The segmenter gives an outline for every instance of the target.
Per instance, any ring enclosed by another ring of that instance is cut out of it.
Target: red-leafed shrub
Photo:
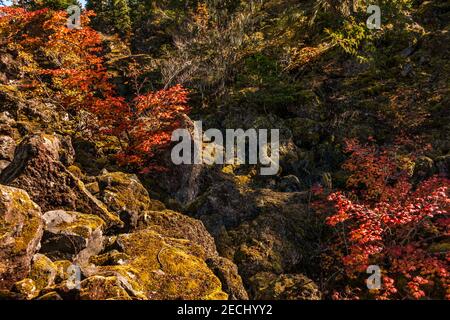
[[[340,279],[347,283],[334,293],[334,298],[351,298],[372,297],[380,299],[425,298],[450,298],[450,280],[449,276],[450,246],[448,239],[450,228],[450,218],[449,214],[450,200],[448,196],[450,180],[440,177],[433,177],[414,186],[410,183],[408,173],[399,168],[397,148],[384,149],[369,145],[363,145],[351,140],[346,149],[352,154],[343,166],[352,173],[348,181],[349,192],[336,192],[329,194],[326,200],[328,207],[322,202],[318,207],[320,211],[329,213],[326,222],[336,230],[336,238],[331,246],[345,273]],[[369,265],[378,265],[382,271],[382,289],[369,291],[364,280],[369,276],[366,272]]]
[[[106,128],[105,132],[116,136],[119,140],[124,142],[122,150],[118,155],[120,163],[139,167],[141,171],[146,172],[150,169],[161,169],[161,167],[153,164],[151,160],[156,154],[165,149],[170,145],[172,132],[180,126],[182,116],[190,110],[187,104],[188,95],[188,91],[178,84],[171,88],[137,96],[131,104],[123,104],[120,100],[116,103],[107,105],[100,103],[94,108],[94,113],[99,116],[100,121]]]
[[[12,79],[21,92],[32,98],[41,97],[65,110],[70,112],[81,109],[88,109],[98,101],[107,99],[114,95],[114,88],[108,81],[108,75],[101,56],[102,44],[100,34],[88,26],[92,12],[88,11],[84,12],[81,17],[82,29],[70,29],[66,26],[67,22],[67,13],[63,11],[54,11],[46,9],[34,11],[28,11],[22,8],[0,7],[0,31],[2,46],[21,61],[16,79]]]
[[[0,43],[3,48],[18,58],[21,62],[16,78],[11,80],[20,90],[21,94],[28,98],[38,98],[58,106],[60,110],[66,111],[76,120],[79,111],[88,111],[93,119],[89,123],[91,127],[85,129],[114,136],[119,140],[121,150],[117,155],[120,164],[133,166],[145,171],[154,166],[151,159],[160,151],[169,145],[172,131],[180,125],[180,116],[188,111],[186,90],[178,85],[168,89],[139,95],[129,102],[116,94],[115,87],[109,82],[109,75],[104,65],[104,60],[101,54],[103,49],[101,35],[89,26],[90,17],[95,13],[84,10],[81,19],[82,28],[69,29],[67,25],[67,13],[63,11],[44,10],[30,11],[22,8],[0,7]]]

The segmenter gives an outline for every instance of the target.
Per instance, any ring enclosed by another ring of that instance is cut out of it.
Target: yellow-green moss
[[[67,168],[68,170],[69,171],[75,176],[80,179],[82,179],[84,176],[81,170],[78,166],[72,165]]]
[[[117,277],[113,276],[106,277],[102,276],[93,276],[86,279],[81,282],[80,299],[85,300],[131,300],[131,298],[125,289],[121,286],[119,281]]]
[[[88,238],[94,230],[101,229],[105,229],[105,222],[99,217],[94,215],[78,213],[79,212],[66,212],[71,215],[76,219],[70,222],[63,222],[56,227],[60,230],[78,235],[85,238]]]
[[[130,210],[139,210],[137,211],[154,210],[158,211],[166,209],[165,208],[164,204],[159,201],[150,199],[147,190],[142,185],[136,176],[120,172],[112,172],[101,176],[98,178],[100,187],[102,189],[104,198],[109,199],[106,202],[110,210],[115,211],[121,210],[123,208]]]
[[[222,292],[220,281],[207,266],[205,262],[197,256],[203,251],[189,241],[163,237],[152,230],[146,229],[130,234],[119,236],[118,242],[130,259],[127,265],[102,267],[101,270],[118,272],[139,283],[150,299],[197,299],[226,298],[226,294]]]
[[[117,250],[114,250],[103,254],[90,257],[89,262],[94,264],[98,266],[111,265],[121,265],[128,261],[129,257],[128,255],[122,252],[118,252]]]
[[[49,258],[44,255],[40,254],[36,254],[33,258],[32,266],[29,277],[35,282],[37,289],[41,290],[53,284],[55,278],[57,274],[57,268],[53,262]]]
[[[28,299],[29,300],[34,298],[39,295],[39,291],[35,283],[32,279],[27,278],[15,283],[13,287],[13,291],[19,293],[24,299]]]
[[[60,260],[53,262],[57,272],[55,279],[55,283],[59,283],[69,279],[70,276],[68,272],[70,266],[71,267],[72,266],[72,262],[68,260]]]
[[[43,225],[40,212],[40,208],[33,202],[25,191],[16,188],[3,186],[0,185],[0,201],[7,203],[4,207],[8,209],[0,217],[0,239],[5,239],[10,236],[14,236],[14,246],[12,250],[14,254],[25,253],[28,249],[29,245],[39,232]],[[17,225],[22,225],[21,232],[17,235],[12,235],[13,231]]]
[[[93,183],[85,184],[86,189],[93,194],[98,194],[100,191],[99,186],[97,182],[91,182]]]

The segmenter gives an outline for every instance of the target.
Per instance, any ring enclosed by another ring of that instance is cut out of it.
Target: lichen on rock
[[[34,254],[31,269],[29,276],[30,279],[34,280],[37,289],[41,290],[45,288],[50,287],[55,284],[55,279],[58,273],[57,267],[49,258],[42,254]]]
[[[145,211],[144,216],[140,224],[141,226],[153,229],[160,234],[164,236],[180,239],[186,239],[201,246],[205,251],[208,256],[216,256],[217,254],[216,247],[213,239],[206,229],[201,221],[171,210],[164,210],[160,211]]]
[[[122,225],[119,217],[109,212],[104,205],[93,196],[84,186],[83,182],[77,178],[69,171],[65,167],[63,163],[70,163],[73,156],[70,140],[53,135],[41,134],[36,134],[27,138],[17,147],[15,157],[9,166],[0,173],[0,183],[21,188],[27,191],[32,199],[39,204],[43,211],[48,211],[61,209],[76,210],[83,212],[97,215],[103,218],[108,226],[113,226]]]
[[[46,212],[43,216],[45,223],[45,229],[40,252],[45,253],[54,260],[59,260],[66,259],[74,261],[78,263],[86,263],[90,256],[97,254],[103,249],[103,231],[106,227],[105,223],[102,219],[95,215],[84,214],[80,213],[60,210]]]
[[[119,249],[129,257],[128,261],[123,265],[103,266],[98,267],[97,275],[120,275],[126,278],[130,284],[135,284],[134,290],[144,292],[146,299],[227,299],[227,294],[222,291],[221,282],[208,267],[205,261],[205,251],[199,246],[187,240],[182,240],[163,236],[150,229],[144,229],[130,234],[119,235],[117,242]]]
[[[128,174],[120,172],[113,172],[111,173],[106,171],[96,178],[97,180],[99,191],[95,196],[104,203],[111,212],[114,212],[119,215],[126,225],[126,230],[131,230],[136,227],[139,219],[143,217],[143,212],[151,210],[162,210],[166,207],[159,201],[150,199],[148,192],[143,186],[136,175]]]
[[[8,289],[16,282],[26,277],[30,269],[32,258],[34,254],[38,249],[42,234],[44,225],[39,206],[33,202],[25,191],[20,189],[0,185],[0,289]]]
[[[284,274],[278,275],[271,273],[262,272],[255,275],[250,279],[250,281],[254,298],[260,300],[321,300],[322,295],[316,283],[304,275],[302,274]]]

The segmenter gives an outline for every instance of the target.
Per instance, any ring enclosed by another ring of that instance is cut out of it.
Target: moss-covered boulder
[[[0,185],[0,289],[8,289],[16,282],[26,277],[30,270],[31,261],[33,256],[37,250],[42,236],[44,223],[43,222],[40,208],[33,202],[25,191],[15,188]]]
[[[51,287],[55,283],[55,279],[58,273],[57,267],[49,258],[42,254],[35,254],[33,258],[31,269],[29,276],[29,278],[33,280],[38,290],[41,290],[45,288]]]
[[[160,202],[155,200],[151,200],[147,191],[140,182],[136,175],[119,172],[110,173],[105,170],[97,179],[99,191],[96,195],[98,199],[105,203],[109,211],[117,213],[125,223],[127,231],[135,228],[139,219],[143,217],[145,211],[156,210],[162,210],[166,207]]]
[[[155,231],[164,236],[179,239],[183,239],[188,240],[200,246],[205,252],[206,261],[208,266],[220,280],[224,291],[229,295],[229,299],[234,299],[243,300],[248,299],[242,280],[238,272],[237,266],[230,260],[219,256],[213,237],[209,233],[201,221],[171,210],[165,210],[161,211],[149,211],[145,213],[144,221],[139,224],[139,228],[147,228]]]
[[[97,275],[107,277],[112,276],[125,278],[135,292],[141,292],[146,299],[227,299],[227,294],[222,291],[221,282],[208,267],[205,262],[206,254],[203,248],[187,240],[177,239],[163,236],[150,229],[144,229],[133,233],[120,235],[117,239],[117,246],[119,250],[128,256],[126,263],[120,265],[98,266]]]
[[[143,219],[140,223],[141,228],[149,228],[164,236],[173,238],[189,240],[202,247],[208,257],[212,257],[217,255],[217,252],[214,240],[208,232],[201,221],[171,210],[165,210],[161,211],[145,211]]]
[[[227,232],[230,240],[224,239],[225,241],[218,240],[219,247],[235,248],[233,257],[240,270],[241,274],[247,279],[259,272],[283,273],[299,265],[308,265],[308,259],[313,249],[311,240],[316,232],[316,224],[309,213],[305,202],[307,195],[303,193],[282,193],[269,190],[260,190],[253,201],[257,203],[259,214],[255,219],[243,223],[238,227]]]
[[[190,213],[204,222],[206,227],[214,236],[219,253],[226,258],[233,261],[238,267],[247,289],[251,287],[249,279],[258,273],[264,272],[276,274],[290,273],[294,270],[300,273],[313,264],[310,259],[314,250],[314,238],[320,225],[320,221],[310,214],[307,206],[308,198],[308,192],[279,192],[268,189],[262,189],[242,188],[226,179],[215,184],[188,207]]]
[[[138,221],[137,230],[154,231],[163,238],[177,239],[183,242],[195,244],[202,260],[206,260],[208,266],[216,276],[220,279],[224,291],[228,294],[230,299],[246,299],[248,298],[235,264],[229,260],[218,256],[214,240],[208,232],[201,221],[192,218],[174,211],[168,210],[160,211],[145,211],[143,218]],[[110,248],[116,248],[99,255],[91,257],[89,261],[97,266],[124,266],[124,268],[106,268],[110,271],[114,270],[116,274],[130,268],[130,264],[133,258],[129,253],[117,251],[117,243],[110,243],[105,247]],[[122,236],[114,237],[113,242]]]
[[[55,279],[55,283],[61,283],[68,280],[73,274],[74,265],[72,261],[66,260],[56,260],[58,261],[53,261],[53,265],[54,265],[57,271],[57,273]]]
[[[283,274],[279,275],[271,273],[263,272],[257,274],[250,279],[250,285],[253,297],[259,300],[320,300],[322,296],[320,291],[316,283],[302,274]]]
[[[102,219],[95,215],[84,214],[80,213],[60,210],[46,212],[43,216],[45,223],[45,230],[42,240],[40,252],[45,254],[53,260],[62,260],[66,259],[80,263],[86,263],[90,256],[97,254],[103,249],[103,231],[107,225]]]
[[[96,195],[100,192],[99,184],[96,182],[90,182],[92,183],[87,183],[85,186],[86,188],[91,194]]]
[[[10,165],[0,173],[0,183],[21,188],[27,191],[32,199],[41,207],[43,211],[48,211],[62,209],[72,210],[97,215],[103,218],[108,226],[120,226],[122,223],[117,215],[110,213],[104,205],[99,201],[85,188],[83,183],[65,168],[64,164],[68,165],[72,160],[73,156],[70,142],[66,139],[55,135],[37,134],[27,138],[17,147],[14,159]]]
[[[223,289],[229,296],[229,300],[248,300],[248,295],[244,287],[242,279],[238,272],[238,267],[230,260],[219,256],[215,256],[208,259],[206,262],[208,266],[220,280],[222,284]]]

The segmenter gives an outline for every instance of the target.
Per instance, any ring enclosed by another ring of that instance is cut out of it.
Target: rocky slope
[[[321,297],[318,286],[301,272],[310,243],[315,240],[310,225],[311,218],[305,204],[306,194],[297,192],[296,182],[284,181],[288,192],[245,186],[246,178],[230,169],[200,165],[171,167],[166,155],[165,163],[170,169],[155,176],[136,176],[115,165],[113,155],[106,142],[86,138],[77,132],[83,114],[76,119],[54,105],[39,98],[25,98],[8,78],[17,75],[21,63],[7,52],[1,51],[0,77],[7,79],[0,84],[0,297],[7,299],[246,299],[250,298],[317,299]],[[111,71],[116,65],[137,60],[128,52],[112,48],[117,40],[105,38],[105,46],[110,46]],[[192,121],[186,117],[184,126],[192,128]],[[125,82],[118,72],[117,83]]]
[[[23,62],[6,49],[0,46],[0,298],[17,299],[320,299],[328,296],[319,280],[317,265],[325,226],[310,209],[310,188],[317,182],[328,189],[345,187],[347,175],[340,167],[344,159],[343,142],[349,138],[367,139],[370,135],[381,143],[392,141],[401,132],[417,138],[419,144],[432,144],[433,150],[410,165],[416,178],[421,179],[436,173],[448,177],[450,165],[449,146],[449,7],[446,1],[418,1],[408,18],[404,32],[387,26],[384,36],[374,44],[379,48],[371,56],[373,62],[360,62],[316,34],[318,30],[306,28],[307,19],[300,19],[294,30],[300,36],[285,44],[276,23],[269,28],[260,28],[252,39],[263,46],[249,49],[234,66],[233,76],[226,83],[226,90],[215,98],[213,81],[211,92],[193,91],[191,118],[204,120],[204,128],[279,128],[281,134],[280,175],[266,178],[258,177],[253,166],[209,166],[199,165],[171,167],[168,155],[164,155],[162,161],[170,169],[166,172],[137,176],[115,165],[111,143],[84,137],[79,131],[89,119],[89,114],[69,115],[52,103],[50,99],[24,97],[16,84]],[[131,64],[136,62],[142,68],[152,66],[155,61],[171,66],[178,57],[183,58],[188,46],[172,53],[133,52],[116,37],[104,37],[105,57],[113,82],[122,96],[130,95],[132,78],[126,74]],[[276,69],[277,49],[288,45],[307,53],[308,59],[291,65],[282,72]],[[207,58],[206,73],[192,79],[183,84],[207,90],[209,75],[213,79],[217,70],[209,67],[211,59]],[[188,67],[176,80],[181,83],[192,75]],[[329,23],[327,15],[318,17],[320,23]],[[192,129],[191,120],[187,117],[184,126]],[[224,62],[220,51],[210,50]]]
[[[118,171],[111,164],[102,170],[91,170],[98,167],[96,156],[89,152],[88,143],[77,141],[73,146],[71,136],[53,126],[59,126],[63,120],[59,119],[50,126],[33,112],[23,112],[40,104],[27,102],[15,114],[5,107],[14,104],[14,98],[10,96],[2,102],[0,149],[3,166],[0,173],[1,269],[1,297],[8,299],[246,299],[250,298],[319,299],[321,295],[316,284],[298,271],[300,265],[306,264],[314,236],[314,223],[306,205],[307,194],[300,192],[280,192],[268,189],[255,189],[247,185],[244,177],[229,170],[200,165],[177,167],[152,179],[146,175],[144,185],[136,175]],[[167,203],[168,207],[148,194],[154,194]],[[295,181],[290,184],[285,181],[287,188],[295,188]],[[80,157],[92,166],[83,166]],[[40,105],[41,110],[52,107]]]
[[[16,148],[9,136],[2,137],[2,157],[7,161],[12,160],[0,173],[1,266],[0,271],[2,296],[7,298],[30,299],[235,299],[246,299],[247,295],[236,267],[232,262],[218,255],[214,241],[201,222],[166,208],[160,201],[152,200],[136,176],[120,172],[108,172],[104,170],[99,176],[86,176],[73,164],[74,152],[69,138],[53,134],[37,133],[26,136]],[[15,125],[11,118],[12,131]]]

